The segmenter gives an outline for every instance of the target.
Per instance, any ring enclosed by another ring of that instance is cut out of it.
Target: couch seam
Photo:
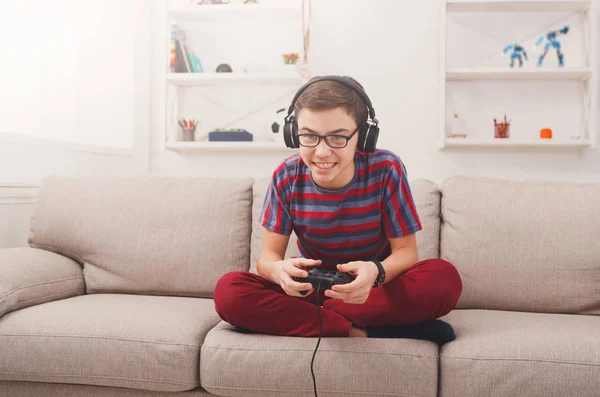
[[[76,289],[72,290],[64,291],[63,292],[55,294],[50,295],[46,295],[40,298],[33,299],[22,301],[18,301],[16,306],[20,306],[24,304],[29,304],[26,308],[34,305],[29,305],[32,303],[43,301],[47,300],[45,299],[56,300],[54,298],[66,295],[65,297],[71,297],[71,293],[74,292],[85,292],[84,289]]]
[[[120,338],[98,337],[93,336],[71,335],[40,334],[32,334],[22,333],[16,334],[4,333],[0,333],[0,336],[6,336],[21,337],[26,336],[60,338],[85,339],[93,339],[115,341],[117,341],[143,343],[158,345],[181,346],[199,348],[203,345],[197,345],[181,343],[177,343],[159,342],[144,340],[136,340]]]
[[[81,288],[76,288],[78,289],[72,289],[67,291],[63,291],[57,294],[48,295],[44,295],[42,298],[30,299],[29,299],[25,301],[19,301],[20,304],[26,303],[30,303],[39,301],[43,301],[45,299],[49,299],[66,294],[70,294],[69,295],[73,292],[77,292],[82,291],[80,292],[84,292],[86,291]]]
[[[0,299],[1,299],[16,291],[27,288],[42,285],[48,285],[66,281],[74,280],[75,279],[84,281],[83,277],[79,276],[73,276],[75,277],[71,277],[57,280],[32,283],[14,288],[5,293],[1,295],[0,294]]]
[[[600,367],[600,363],[594,363],[572,362],[553,360],[527,359],[525,358],[488,358],[466,357],[441,357],[441,359],[465,360],[486,361],[514,361],[521,362],[544,363],[562,364],[569,365],[597,366]],[[440,367],[443,365],[441,363]]]
[[[17,375],[35,375],[53,377],[61,378],[68,377],[72,377],[76,378],[79,377],[111,379],[120,380],[127,380],[149,382],[169,384],[180,385],[188,385],[199,386],[199,384],[194,384],[178,382],[161,380],[156,380],[136,378],[108,376],[98,375],[68,375],[52,374],[29,372],[18,372],[0,371],[0,374]]]
[[[311,392],[314,390],[280,389],[256,388],[240,387],[236,387],[214,386],[210,385],[202,384],[202,388],[206,389],[207,388],[221,389],[230,390],[247,390],[258,391],[281,392],[292,392],[296,393],[301,392]],[[427,397],[427,396],[407,394],[387,393],[377,393],[369,392],[369,395],[389,396],[408,397]],[[364,392],[358,392],[337,390],[323,389],[319,389],[320,392],[332,393],[357,394],[364,395]]]
[[[408,354],[401,353],[377,352],[362,352],[339,350],[326,350],[320,349],[319,352],[340,353],[362,354],[367,355],[380,355],[385,354],[389,355],[420,358],[433,359],[437,360],[439,356],[428,356]],[[221,347],[207,346],[206,344],[202,347],[207,349],[222,350],[250,351],[283,352],[310,352],[313,350],[306,350],[284,349],[255,349],[237,348]]]
[[[58,248],[48,245],[31,242],[29,244],[31,248],[35,248],[40,249],[44,251],[48,251],[67,258],[80,265],[80,267],[83,267],[85,262],[82,258],[75,254],[67,250],[61,249],[63,248]]]
[[[183,295],[189,292],[184,291],[176,292],[172,292],[161,290],[148,290],[144,289],[140,290],[127,290],[127,288],[113,289],[115,288],[90,288],[86,283],[86,295],[98,295],[106,293],[109,294],[122,294],[138,296],[148,296],[171,297],[191,298],[200,299],[213,299],[213,292],[205,293],[199,293],[195,295]]]

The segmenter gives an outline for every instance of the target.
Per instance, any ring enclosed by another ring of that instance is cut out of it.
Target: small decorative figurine
[[[510,44],[503,50],[503,54],[507,54],[510,51],[512,51],[510,55],[510,62],[509,66],[513,69],[515,59],[518,59],[519,63],[519,67],[523,67],[523,57],[528,60],[527,54],[522,46],[516,43]]]
[[[283,53],[282,56],[285,64],[296,64],[299,58],[299,54],[297,53]]]
[[[227,64],[221,64],[217,66],[216,71],[218,73],[231,73],[232,71],[232,67]]]
[[[567,34],[569,29],[568,26],[564,26],[564,27],[558,30],[551,31],[544,35],[540,36],[534,46],[537,47],[542,41],[547,40],[544,46],[544,51],[539,57],[536,66],[542,66],[543,60],[547,53],[550,46],[556,50],[559,63],[558,64],[559,67],[564,67],[564,55],[561,51],[561,46],[560,42],[556,39],[557,35],[562,34]]]
[[[466,138],[467,136],[466,129],[466,125],[464,121],[455,113],[452,121],[450,137],[453,138]]]

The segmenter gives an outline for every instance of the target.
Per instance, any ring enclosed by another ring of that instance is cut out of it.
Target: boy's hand
[[[355,261],[337,265],[337,269],[342,272],[346,272],[355,276],[355,280],[348,284],[334,285],[331,290],[325,291],[325,295],[331,298],[340,299],[347,303],[361,304],[366,301],[379,273],[377,267],[373,262],[359,261]]]
[[[308,277],[308,272],[303,268],[313,266],[317,266],[321,265],[322,261],[302,258],[290,258],[290,259],[279,261],[273,266],[274,272],[273,278],[281,287],[287,295],[299,297],[310,295],[313,289],[312,284],[299,282],[293,280],[292,277]],[[306,293],[301,295],[300,291],[309,291]]]

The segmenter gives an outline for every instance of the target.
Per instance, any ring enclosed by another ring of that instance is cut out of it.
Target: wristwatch
[[[386,278],[386,274],[382,264],[380,261],[375,260],[371,261],[377,266],[379,273],[377,277],[373,286],[374,287],[378,287],[384,284]]]

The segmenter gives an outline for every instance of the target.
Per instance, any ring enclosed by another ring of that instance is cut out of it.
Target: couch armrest
[[[21,248],[10,248],[0,249],[0,316],[9,312],[43,303],[84,294],[85,290],[82,268],[78,263],[64,256],[48,251],[26,247]]]

